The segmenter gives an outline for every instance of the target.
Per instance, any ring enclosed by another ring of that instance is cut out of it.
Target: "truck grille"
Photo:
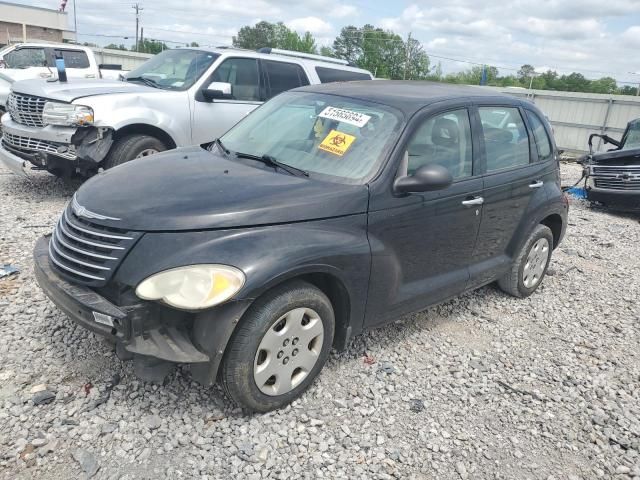
[[[598,166],[596,165],[592,167],[593,175],[613,176],[620,175],[628,174],[633,175],[640,175],[640,166],[626,166],[622,165],[608,166]]]
[[[104,286],[110,279],[124,257],[140,237],[141,233],[105,227],[88,221],[74,213],[70,204],[63,213],[52,234],[49,245],[49,256],[54,267],[62,274],[77,283],[97,287]]]
[[[27,95],[18,94],[12,92],[7,99],[6,105],[11,117],[15,122],[32,127],[43,127],[44,125],[42,118],[43,108],[48,99]]]
[[[599,188],[615,190],[635,190],[640,192],[640,177],[631,178],[627,179],[621,178],[602,178],[594,177],[595,188]]]
[[[601,188],[605,189],[629,191],[640,191],[640,166],[636,166],[632,165],[628,166],[621,165],[613,166],[605,165],[607,166],[593,166],[591,174],[596,188]]]
[[[70,160],[76,160],[75,146],[45,141],[39,139],[11,134],[5,131],[3,133],[2,142],[8,146],[28,153],[33,152],[42,152],[55,155]]]

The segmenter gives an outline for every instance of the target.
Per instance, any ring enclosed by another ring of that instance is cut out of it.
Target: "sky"
[[[169,44],[195,41],[202,45],[230,45],[232,37],[240,27],[264,20],[272,22],[280,21],[299,32],[310,31],[321,45],[330,45],[342,27],[349,25],[361,26],[367,23],[391,30],[405,38],[410,34],[421,42],[434,64],[441,61],[444,72],[456,72],[473,66],[456,59],[499,66],[501,75],[514,74],[521,65],[528,62],[541,72],[550,68],[561,73],[580,72],[589,78],[612,76],[620,82],[640,82],[640,76],[628,73],[640,71],[640,0],[474,0],[391,1],[387,0],[206,0],[137,0],[142,9],[140,20],[147,38],[163,39]],[[135,14],[132,1],[116,0],[75,0],[77,5],[77,20],[78,40],[104,45],[112,42],[130,44],[135,36]],[[57,9],[61,0],[25,0],[13,2]],[[73,0],[68,0],[69,24],[73,29]]]

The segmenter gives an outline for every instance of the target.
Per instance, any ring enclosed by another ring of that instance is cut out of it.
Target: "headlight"
[[[84,126],[93,124],[94,118],[94,112],[90,107],[77,105],[53,102],[46,102],[42,114],[42,119],[45,124],[67,126]]]
[[[141,282],[136,289],[136,295],[140,298],[146,300],[161,300],[170,305],[177,308],[191,310],[201,310],[219,304],[229,299],[241,289],[245,281],[245,276],[243,272],[236,268],[224,265],[208,265],[204,264],[180,267],[164,271],[153,275]]]

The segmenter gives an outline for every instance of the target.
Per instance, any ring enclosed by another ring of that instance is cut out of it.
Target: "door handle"
[[[467,207],[482,205],[484,202],[484,197],[475,197],[462,201],[461,204]]]
[[[539,180],[529,184],[529,187],[533,189],[540,188],[543,186],[544,182]]]

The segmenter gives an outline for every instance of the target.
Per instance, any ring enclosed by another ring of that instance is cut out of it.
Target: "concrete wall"
[[[615,95],[518,89],[497,87],[483,87],[519,97],[528,99],[537,105],[546,115],[553,127],[557,145],[568,152],[575,153],[583,153],[588,151],[588,138],[591,133],[597,133],[606,134],[615,139],[620,139],[628,122],[640,116],[640,97],[621,95]],[[602,151],[613,147],[609,145],[604,145],[599,139],[594,142],[597,151]]]
[[[12,42],[35,41],[40,40],[60,42],[65,38],[71,40],[74,36],[69,30],[67,13],[60,12],[56,10],[8,3],[0,1],[0,43],[5,44]]]

